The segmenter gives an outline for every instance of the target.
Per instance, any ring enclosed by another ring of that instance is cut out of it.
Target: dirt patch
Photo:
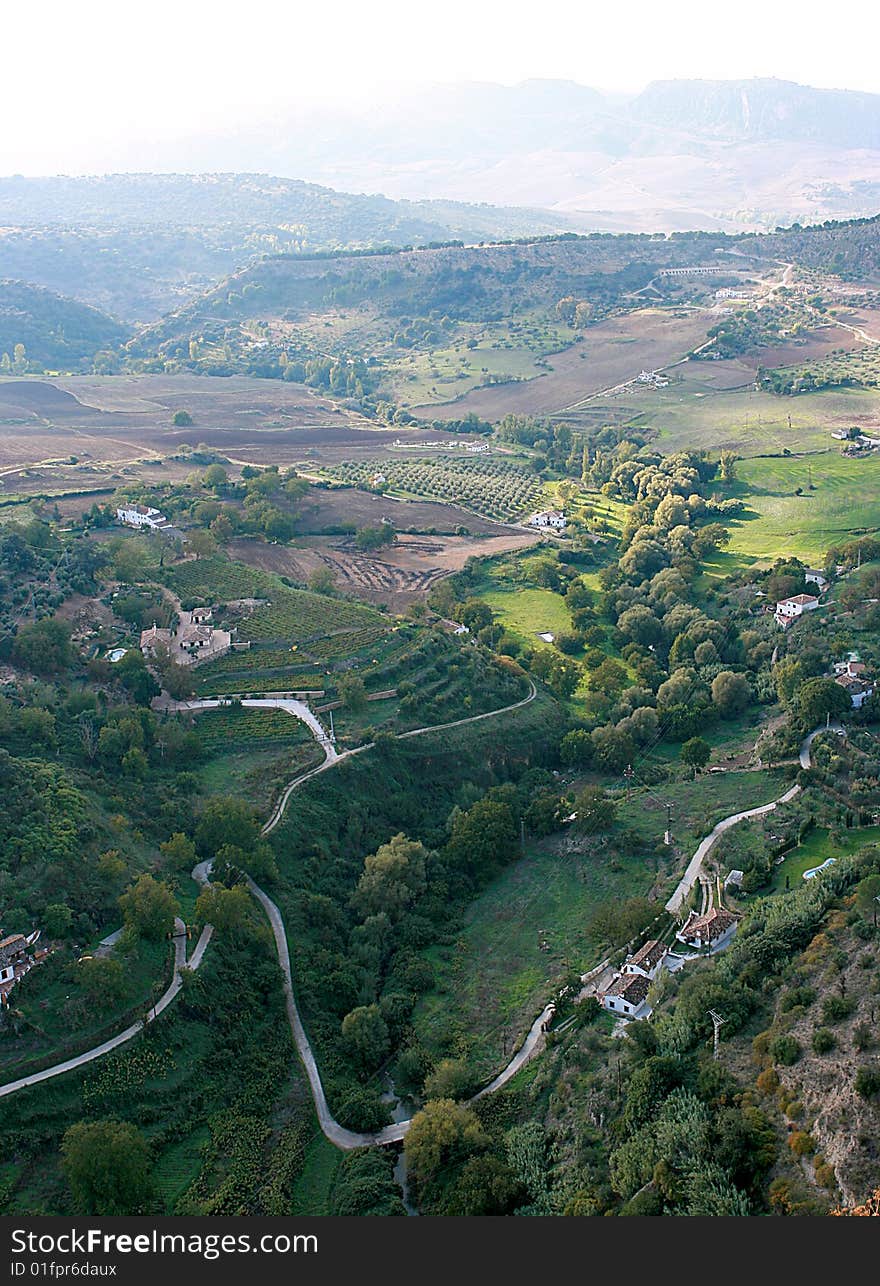
[[[398,531],[410,529],[428,533],[453,534],[459,526],[474,534],[494,534],[516,530],[469,513],[454,506],[438,502],[394,499],[353,488],[327,490],[312,486],[299,507],[298,530],[307,535],[327,533],[332,535],[332,529],[351,524],[356,526],[375,525],[386,516]]]
[[[313,538],[295,549],[249,540],[236,540],[229,545],[233,557],[247,564],[304,582],[320,567],[328,567],[333,573],[339,590],[371,604],[384,604],[393,612],[403,612],[413,601],[423,601],[436,581],[462,568],[469,557],[491,556],[526,547],[540,540],[540,535],[530,531],[510,529],[506,533],[474,538],[452,536],[430,537],[400,534],[396,544],[379,555],[359,553],[345,538]]]

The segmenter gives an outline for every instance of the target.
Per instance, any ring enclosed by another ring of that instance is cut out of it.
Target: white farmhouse
[[[638,951],[628,958],[623,967],[623,974],[636,974],[653,981],[662,970],[664,961],[669,952],[665,944],[657,940],[649,940]]]
[[[116,512],[117,520],[124,525],[137,528],[160,529],[168,526],[168,522],[165,516],[155,508],[136,504],[130,504],[118,507]]]
[[[805,612],[815,610],[819,605],[818,597],[802,593],[776,602],[775,617],[778,624],[785,628],[794,620],[801,616]]]
[[[738,922],[737,917],[722,908],[715,907],[705,914],[701,915],[694,911],[690,912],[688,919],[675,935],[678,940],[686,945],[696,948],[710,947],[716,951],[725,945],[735,932]]]
[[[647,1001],[650,979],[639,973],[618,973],[603,991],[599,991],[599,1001],[605,1009],[622,1017],[635,1018],[647,1017],[650,1011]]]
[[[550,510],[536,512],[529,517],[528,522],[531,526],[544,529],[564,530],[566,522],[563,512]]]

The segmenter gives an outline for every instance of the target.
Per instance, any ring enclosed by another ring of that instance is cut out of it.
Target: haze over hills
[[[256,174],[122,174],[86,177],[0,178],[0,277],[28,281],[88,303],[133,322],[151,321],[263,254],[425,243],[454,239],[477,240],[557,233],[575,226],[565,214],[545,211],[470,205],[446,201],[396,202],[383,197],[347,194],[295,180]]]
[[[308,179],[342,189],[408,199],[435,198],[543,207],[568,215],[584,230],[754,229],[790,222],[866,216],[880,206],[880,95],[813,88],[778,79],[735,81],[660,81],[628,99],[566,81],[529,80],[513,87],[482,83],[431,86],[399,94],[359,114],[317,109],[220,134],[191,136],[172,146],[158,143],[150,163],[157,169],[212,170],[256,169]]]

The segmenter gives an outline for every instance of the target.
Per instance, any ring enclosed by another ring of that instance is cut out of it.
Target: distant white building
[[[824,590],[828,585],[829,581],[824,572],[818,569],[807,569],[804,574],[804,578],[806,582],[815,584],[820,591]]]
[[[477,442],[468,444],[466,448],[467,451],[474,454],[484,453],[488,453],[491,449],[488,443]]]
[[[873,694],[875,690],[874,680],[866,679],[847,673],[838,676],[834,681],[841,686],[850,698],[852,707],[859,710]]]
[[[805,612],[815,610],[819,605],[818,597],[806,594],[798,594],[777,602],[775,612],[775,617],[778,624],[785,628],[794,620],[801,616]]]
[[[155,508],[141,505],[132,504],[118,507],[116,511],[117,520],[124,525],[139,528],[161,529],[168,526],[168,522],[165,516]]]
[[[528,520],[528,524],[534,527],[545,529],[563,530],[566,524],[566,520],[563,513],[559,511],[549,510],[551,511],[540,511],[531,515]]]

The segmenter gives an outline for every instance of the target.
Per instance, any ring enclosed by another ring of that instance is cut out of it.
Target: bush
[[[798,1041],[794,1036],[788,1034],[779,1036],[770,1042],[769,1051],[774,1062],[787,1066],[794,1064],[801,1056],[801,1047]]]
[[[880,1094],[880,1068],[860,1067],[856,1075],[854,1085],[856,1092],[863,1098],[871,1098]]]
[[[850,1016],[854,1012],[855,1003],[851,998],[832,995],[825,998],[822,1004],[822,1017],[824,1021],[832,1023],[840,1021]]]
[[[768,1094],[772,1094],[779,1088],[780,1080],[778,1073],[775,1068],[771,1068],[766,1069],[759,1074],[756,1083],[758,1089],[761,1093]]]
[[[802,1131],[793,1131],[789,1136],[788,1143],[791,1150],[795,1156],[801,1157],[812,1155],[815,1151],[816,1143],[809,1133]]]
[[[836,1046],[837,1042],[833,1033],[827,1028],[819,1028],[814,1032],[811,1043],[813,1051],[818,1054],[825,1054],[831,1052]]]

